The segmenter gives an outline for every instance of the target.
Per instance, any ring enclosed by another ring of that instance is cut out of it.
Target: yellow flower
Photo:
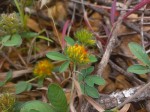
[[[95,40],[93,40],[93,34],[87,30],[85,29],[80,29],[82,30],[78,30],[75,34],[75,36],[78,40],[80,42],[85,45],[91,45],[95,44]]]
[[[39,77],[40,79],[41,77],[44,78],[51,75],[53,69],[53,65],[49,60],[45,59],[43,60],[38,62],[35,67],[33,71],[34,75]]]
[[[75,44],[77,45],[70,46],[68,47],[66,52],[68,56],[71,60],[73,63],[80,64],[85,64],[89,62],[90,62],[89,57],[89,55],[86,50],[84,46],[79,45]]]

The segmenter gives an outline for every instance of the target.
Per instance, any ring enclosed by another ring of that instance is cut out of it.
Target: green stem
[[[24,13],[22,8],[22,11],[19,5],[19,2],[16,0],[14,0],[15,3],[20,15],[22,25],[24,26]]]
[[[29,83],[37,79],[38,77],[39,79],[38,75],[37,77],[35,77],[25,82]]]

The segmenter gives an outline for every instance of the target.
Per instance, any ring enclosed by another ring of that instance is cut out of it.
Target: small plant
[[[2,80],[0,83],[0,87],[5,85],[5,84],[11,80],[12,76],[12,71],[9,71],[6,76],[3,82]]]
[[[68,68],[70,63],[73,63],[74,65],[75,66],[85,64],[87,64],[91,62],[95,62],[98,60],[95,57],[95,56],[89,54],[85,47],[86,46],[80,45],[82,44],[77,44],[72,38],[68,37],[67,36],[66,41],[67,43],[71,45],[69,46],[65,49],[65,50],[63,54],[62,54],[58,52],[50,52],[45,55],[50,59],[58,61],[66,61],[60,66],[59,71],[59,72],[63,72]]]
[[[0,97],[0,112],[14,112],[15,98],[16,97],[8,93],[2,93]]]
[[[52,42],[52,40],[47,38],[43,36],[40,36],[40,34],[44,32],[42,30],[40,33],[30,32],[27,28],[27,20],[28,16],[24,14],[24,8],[23,6],[25,5],[23,0],[19,1],[18,0],[14,0],[14,1],[19,12],[19,14],[15,13],[5,14],[1,14],[0,17],[0,42],[1,48],[4,46],[10,47],[13,46],[17,46],[17,47],[21,45],[22,43],[22,38],[31,38],[35,37],[47,40],[48,41]]]
[[[80,84],[81,89],[83,93],[94,98],[98,98],[99,96],[99,92],[98,91],[94,86],[95,84],[100,85],[104,85],[105,84],[105,80],[103,78],[96,75],[91,75],[92,71],[93,73],[94,68],[92,65],[91,67],[81,70],[81,71],[78,75],[78,80]]]
[[[0,21],[0,30],[4,36],[5,35],[8,34],[6,35],[10,34],[10,35],[15,33],[19,33],[23,31],[23,27],[20,20],[18,15],[16,13],[13,13],[9,14],[1,14]]]
[[[95,40],[93,40],[93,34],[87,30],[85,29],[82,29],[78,30],[75,34],[75,36],[80,43],[84,45],[94,45],[95,44]]]
[[[43,84],[43,80],[47,77],[51,76],[52,71],[54,67],[52,63],[51,64],[50,60],[45,59],[40,61],[35,65],[33,72],[33,73],[35,76],[35,77],[27,81],[21,81],[16,84],[16,94],[19,94],[25,91],[30,91],[32,87],[31,83],[29,83],[37,79],[38,81],[39,86],[40,88]]]
[[[64,51],[64,53],[54,52],[50,52],[45,55],[50,59],[58,61],[64,61],[64,62],[59,68],[59,72],[63,72],[68,68],[70,64],[73,65],[73,69],[72,76],[73,79],[76,79],[76,74],[78,66],[82,66],[86,64],[93,63],[91,62],[96,62],[97,60],[95,56],[90,54],[86,48],[90,43],[90,45],[93,44],[94,41],[92,39],[92,34],[88,31],[84,29],[81,30],[76,33],[77,40],[78,38],[77,42],[72,39],[73,38],[67,37],[65,39],[68,44],[69,44]],[[81,87],[82,93],[88,95],[94,98],[98,98],[99,96],[99,94],[97,90],[94,86],[95,84],[100,85],[104,84],[105,83],[104,79],[96,75],[90,75],[94,69],[93,67],[89,67],[89,68],[81,70],[81,72],[82,73],[78,74],[79,82]],[[72,80],[72,88],[71,97],[74,90],[74,83]]]
[[[56,84],[50,84],[48,87],[48,89],[47,96],[49,100],[49,103],[45,103],[37,100],[25,102],[26,103],[18,103],[15,105],[16,109],[15,107],[15,112],[68,112],[68,106],[66,97],[64,92],[61,87]]]
[[[142,47],[138,44],[133,42],[131,42],[130,44],[129,42],[129,47],[131,51],[143,64],[142,65],[140,64],[133,65],[128,68],[127,71],[130,72],[135,73],[140,75],[141,74],[149,73],[150,71],[150,60],[148,54],[146,54],[146,53]]]
[[[50,76],[51,76],[52,71],[54,67],[54,65],[49,61],[51,60],[45,59],[40,61],[35,65],[33,72],[34,75],[39,78],[44,78]]]

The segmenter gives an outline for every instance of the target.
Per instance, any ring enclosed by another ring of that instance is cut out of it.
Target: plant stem
[[[73,94],[75,86],[74,81],[76,74],[75,76],[76,72],[76,64],[74,64],[73,69],[72,82],[71,95],[70,99],[71,97],[70,101],[70,105],[73,100]]]
[[[37,79],[38,77],[39,76],[35,77],[25,82],[29,83]]]
[[[22,8],[22,11],[19,5],[19,2],[16,0],[14,0],[15,3],[20,15],[21,22],[24,28],[25,23],[24,25],[24,13]]]

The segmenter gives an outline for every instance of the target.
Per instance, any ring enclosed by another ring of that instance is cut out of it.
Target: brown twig
[[[27,68],[29,69],[15,71],[12,72],[13,75],[12,78],[17,78],[29,73],[32,73],[33,69],[34,68]],[[0,73],[0,79],[2,79],[3,80],[7,74],[7,72],[5,73]]]
[[[145,85],[139,89],[139,90],[133,95],[130,96],[130,97],[127,98],[124,102],[117,106],[117,108],[120,108],[126,104],[133,101],[135,98],[139,99],[141,95],[141,97],[147,97],[148,96],[149,97],[150,94],[149,93],[150,91],[148,92],[146,90],[149,90],[150,82]],[[144,94],[143,93],[144,93]],[[146,93],[146,94],[145,94]],[[144,95],[144,96],[143,96]]]
[[[114,46],[115,46],[116,40],[117,40],[118,32],[120,29],[123,17],[124,17],[125,12],[123,11],[122,11],[120,16],[117,21],[114,28],[109,42],[106,48],[106,50],[102,58],[100,64],[99,62],[97,74],[101,75],[109,60],[109,58]],[[125,6],[124,7],[125,10],[127,7],[131,2],[131,0],[129,0]]]
[[[19,66],[18,66],[12,62],[10,58],[2,51],[0,51],[0,55],[8,61],[15,69],[19,69],[21,67]]]
[[[140,34],[141,32],[140,28],[136,25],[133,23],[125,21],[123,21],[123,24],[129,28],[135,31]],[[150,39],[150,34],[146,32],[143,32],[143,35],[148,38]]]
[[[88,7],[97,12],[108,17],[109,17],[110,14],[105,10],[101,8],[100,8],[97,6],[91,5],[87,5]],[[140,34],[141,32],[140,28],[136,25],[133,23],[127,21],[123,21],[123,24],[129,28],[135,31]],[[143,32],[143,34],[145,37],[150,38],[150,34],[146,32]]]
[[[144,82],[143,82],[139,79],[137,77],[136,78],[134,74],[130,73],[127,72],[120,67],[110,60],[109,59],[109,63],[113,69],[115,69],[119,72],[126,76],[126,77],[130,79],[130,81],[134,82],[134,81],[138,83],[139,84],[144,84]]]
[[[121,107],[126,104],[130,102],[137,102],[142,100],[149,99],[150,97],[150,83],[147,83],[149,84],[139,86],[124,90],[119,92],[115,92],[109,95],[101,95],[101,97],[100,98],[96,100],[104,109],[110,109],[116,107],[120,108]],[[89,105],[87,111],[85,112],[97,112],[97,110],[91,106]],[[85,106],[86,105],[83,105],[84,107],[81,108],[85,108]],[[81,111],[84,112],[86,111]]]

